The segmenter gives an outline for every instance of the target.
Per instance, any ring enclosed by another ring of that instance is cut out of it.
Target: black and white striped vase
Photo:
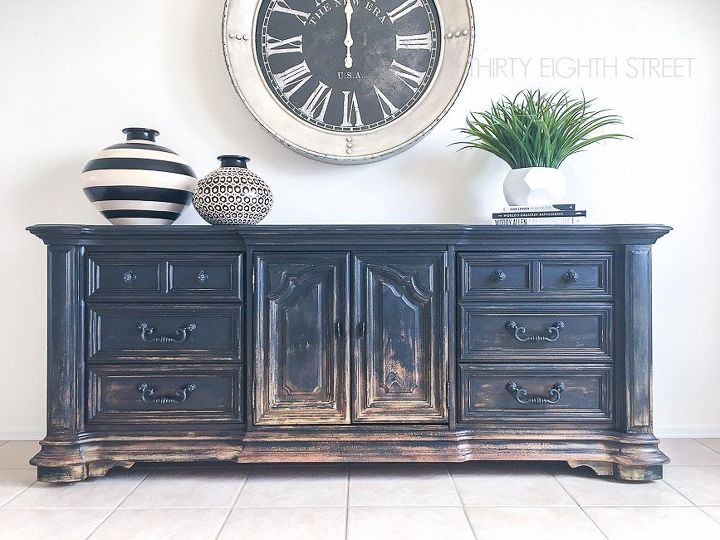
[[[157,130],[142,128],[127,128],[122,131],[128,136],[125,142],[107,147],[86,165],[82,172],[83,189],[89,200],[114,225],[168,225],[173,223],[191,202],[197,182],[195,172],[175,152],[156,143],[155,139],[159,134]]]

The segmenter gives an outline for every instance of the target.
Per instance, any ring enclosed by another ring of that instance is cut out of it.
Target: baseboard
[[[667,425],[663,426],[656,426],[653,433],[659,438],[720,438],[720,426],[716,425]]]
[[[26,440],[31,441],[39,441],[45,437],[45,431],[41,432],[0,432],[0,441],[9,441],[13,440],[24,441]]]

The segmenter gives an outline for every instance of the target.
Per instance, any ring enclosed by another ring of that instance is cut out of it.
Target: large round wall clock
[[[223,22],[224,53],[233,84],[247,107],[259,122],[280,141],[301,154],[323,161],[344,164],[364,163],[389,157],[406,149],[426,135],[454,103],[467,77],[473,50],[474,30],[471,0],[226,0]]]

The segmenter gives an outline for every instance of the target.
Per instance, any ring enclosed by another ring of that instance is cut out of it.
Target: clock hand
[[[345,60],[345,67],[348,69],[352,68],[353,64],[353,59],[351,53],[351,48],[354,43],[351,32],[351,26],[352,16],[354,12],[352,5],[352,0],[346,0],[346,5],[345,10],[347,25],[347,30],[346,37],[344,43],[347,52]]]

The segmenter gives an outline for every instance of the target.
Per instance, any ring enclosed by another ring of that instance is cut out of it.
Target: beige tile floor
[[[0,539],[148,539],[298,540],[469,539],[529,538],[534,540],[651,538],[720,539],[720,439],[668,439],[660,446],[674,462],[665,469],[665,480],[631,485],[597,478],[589,470],[573,470],[561,463],[471,463],[446,465],[409,465],[387,464],[267,466],[213,465],[194,467],[143,466],[111,472],[108,477],[65,486],[51,486],[34,482],[34,469],[26,462],[39,447],[33,442],[0,442]]]

